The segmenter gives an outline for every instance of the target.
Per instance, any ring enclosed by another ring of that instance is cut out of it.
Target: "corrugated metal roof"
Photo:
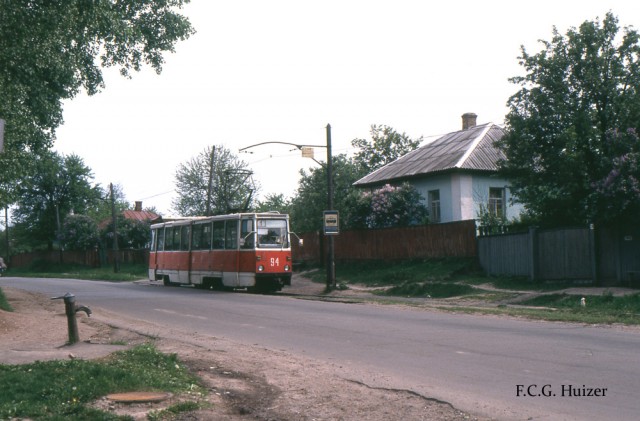
[[[156,219],[159,216],[154,213],[147,211],[124,210],[122,213],[125,219],[143,221],[148,221]]]
[[[505,156],[492,144],[504,135],[504,129],[492,123],[487,123],[464,130],[450,133],[439,138],[432,142],[409,153],[371,173],[354,183],[359,186],[374,184],[456,169],[491,171],[497,171],[497,161]]]

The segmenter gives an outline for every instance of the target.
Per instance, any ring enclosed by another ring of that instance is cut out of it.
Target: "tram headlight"
[[[289,271],[290,268],[289,265],[285,265],[284,268],[285,271]]]
[[[264,266],[263,265],[259,265],[258,267],[258,271],[261,272],[265,271],[264,270]]]

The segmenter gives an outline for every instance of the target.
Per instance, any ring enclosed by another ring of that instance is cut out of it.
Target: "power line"
[[[175,189],[174,189],[167,191],[143,198],[139,199],[141,200],[145,200],[153,198],[167,194],[175,192]]]

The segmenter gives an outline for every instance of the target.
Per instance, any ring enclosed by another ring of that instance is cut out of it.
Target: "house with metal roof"
[[[124,210],[121,214],[124,219],[152,223],[158,220],[160,216],[150,211],[146,211],[142,209],[142,201],[135,201],[135,206],[134,210]],[[109,225],[112,221],[112,218],[107,218],[99,223],[99,228],[103,229]]]
[[[357,187],[375,189],[387,184],[398,185],[408,181],[426,199],[431,223],[478,219],[482,208],[494,215],[511,219],[518,216],[522,209],[521,205],[512,203],[508,181],[497,176],[498,161],[504,157],[503,153],[494,146],[494,142],[504,136],[504,129],[496,124],[490,123],[476,125],[477,114],[465,113],[462,117],[462,130],[447,134],[411,152],[367,175],[353,184]]]

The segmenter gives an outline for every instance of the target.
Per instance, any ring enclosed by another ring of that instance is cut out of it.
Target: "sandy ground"
[[[405,420],[485,420],[470,414],[464,413],[443,402],[405,390],[396,390],[368,384],[366,379],[371,378],[371,373],[357,373],[351,368],[260,347],[243,345],[221,338],[177,332],[127,319],[96,309],[90,319],[83,313],[78,313],[78,323],[81,342],[67,347],[67,328],[63,302],[44,296],[6,287],[3,290],[15,312],[0,311],[0,364],[20,364],[41,360],[76,358],[95,359],[137,344],[151,341],[163,352],[176,353],[184,364],[200,377],[210,392],[204,399],[213,405],[209,409],[180,414],[178,420],[368,420],[372,421]],[[106,410],[129,415],[143,421],[149,411],[161,409],[193,396],[174,396],[160,403],[128,404],[116,403],[104,398],[94,404]],[[286,292],[302,295],[320,294],[324,286],[307,282],[297,282],[296,286]],[[366,291],[341,292],[341,297],[366,294]],[[375,384],[385,384],[378,379]]]

